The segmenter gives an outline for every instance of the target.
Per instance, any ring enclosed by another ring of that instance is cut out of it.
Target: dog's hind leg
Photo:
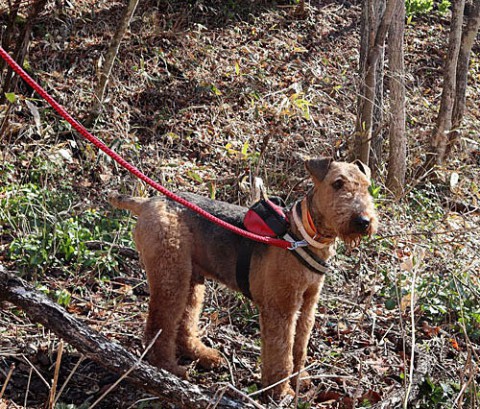
[[[179,328],[177,342],[179,355],[193,360],[197,361],[200,366],[209,369],[220,366],[223,362],[223,359],[218,351],[212,348],[207,347],[200,339],[198,332],[198,326],[199,316],[201,312],[204,297],[205,287],[202,277],[198,276],[194,273],[190,286],[190,290],[186,307]]]
[[[178,366],[176,356],[178,328],[187,305],[192,274],[191,251],[191,234],[183,223],[173,214],[166,214],[158,211],[153,217],[140,217],[134,233],[135,241],[146,271],[150,292],[149,308],[145,336],[147,346],[156,335],[160,333],[157,339],[148,355],[148,359],[152,364],[169,371],[176,375],[186,377],[186,368]]]

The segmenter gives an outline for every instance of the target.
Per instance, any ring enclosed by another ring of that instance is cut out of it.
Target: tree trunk
[[[366,132],[370,122],[367,123],[369,109],[366,105],[373,103],[373,100],[368,100],[366,96],[367,92],[367,75],[369,54],[374,45],[376,32],[377,32],[380,19],[380,12],[378,8],[379,3],[374,0],[364,0],[362,5],[360,50],[359,63],[359,68],[360,86],[358,99],[357,103],[358,107],[357,119],[353,151],[351,156],[351,160],[358,159],[361,157],[360,152],[362,148],[362,140],[367,137]]]
[[[462,35],[457,65],[456,82],[455,98],[452,115],[452,131],[450,132],[445,157],[448,158],[461,133],[460,130],[465,108],[467,83],[471,51],[478,33],[480,26],[480,0],[474,0],[468,9],[468,13],[465,13],[466,23]],[[467,4],[465,7],[467,12]]]
[[[355,136],[354,157],[359,159],[368,165],[369,162],[373,123],[374,104],[376,99],[375,95],[377,79],[377,74],[378,62],[382,54],[386,37],[395,9],[396,0],[387,0],[386,7],[377,29],[371,24],[376,19],[371,15],[375,13],[375,1],[367,0],[364,4],[364,8],[363,15],[366,19],[364,34],[369,36],[370,41],[366,59],[366,63],[364,67],[362,61],[360,69],[364,68],[362,78],[364,73],[364,86],[360,96],[360,101],[359,114],[357,117],[357,122]],[[362,39],[362,48],[363,46],[365,39]]]
[[[105,61],[102,69],[99,78],[95,91],[95,101],[88,118],[85,122],[86,126],[90,126],[97,118],[101,112],[107,84],[110,77],[114,62],[119,50],[120,44],[129,26],[138,4],[140,0],[130,0],[125,10],[122,18],[108,50],[106,54]]]
[[[399,0],[397,6],[396,17],[391,25],[388,40],[388,48],[390,71],[390,111],[391,115],[389,129],[389,155],[388,164],[387,187],[397,198],[401,197],[404,191],[406,168],[406,143],[405,124],[406,120],[405,103],[405,92],[404,45],[405,17],[405,4],[404,0]]]
[[[373,109],[372,130],[370,156],[368,165],[372,171],[372,177],[375,178],[380,168],[382,160],[382,153],[384,141],[383,134],[383,130],[384,88],[384,77],[385,55],[385,48],[382,48],[380,54],[377,64],[376,71],[375,97]],[[376,14],[378,19],[385,13],[385,0],[375,1],[376,9],[377,7]],[[378,27],[378,22],[376,22],[376,27]]]
[[[9,13],[7,21],[6,29],[2,34],[2,47],[8,52],[10,49],[10,45],[11,39],[14,33],[17,17],[21,2],[21,0],[16,0],[9,8]],[[0,58],[0,74],[6,66],[6,61]]]
[[[451,131],[452,123],[452,114],[455,95],[457,65],[460,48],[462,33],[463,16],[464,14],[465,0],[455,0],[452,4],[452,15],[450,29],[448,53],[445,60],[443,89],[439,112],[436,123],[431,136],[431,150],[427,154],[425,169],[427,172],[435,166],[444,163],[449,138],[447,134]]]
[[[373,110],[372,130],[370,154],[368,166],[369,166],[372,172],[372,177],[375,178],[380,170],[382,163],[382,155],[384,144],[384,90],[385,50],[383,47],[377,63],[376,72],[376,81],[375,98]]]
[[[108,370],[119,375],[129,372],[125,379],[152,394],[183,408],[205,408],[211,406],[219,408],[253,408],[252,404],[232,400],[224,396],[220,399],[216,398],[215,394],[190,382],[180,379],[164,370],[160,370],[142,362],[135,356],[116,343],[112,342],[102,335],[92,330],[86,325],[69,314],[61,307],[14,275],[3,270],[0,264],[0,301],[8,301],[22,309],[33,322],[39,323],[69,343],[83,354]]]
[[[13,57],[18,64],[22,66],[27,53],[32,29],[35,22],[38,16],[43,10],[48,0],[38,0],[33,3],[32,7],[26,22],[19,36]],[[11,67],[9,67],[6,74],[1,95],[0,96],[0,103],[5,102],[5,93],[14,92],[19,77],[14,75],[14,73]],[[13,8],[13,12],[18,13],[18,11]]]

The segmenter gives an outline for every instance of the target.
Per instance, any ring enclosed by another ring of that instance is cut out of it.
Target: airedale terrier
[[[139,217],[134,232],[135,243],[146,271],[150,290],[150,299],[145,338],[147,343],[161,330],[149,356],[150,362],[179,376],[186,376],[186,368],[179,365],[177,359],[182,356],[197,361],[202,366],[208,368],[219,367],[224,360],[217,350],[205,346],[199,338],[198,322],[205,291],[204,278],[213,278],[235,290],[241,290],[237,280],[237,265],[242,246],[249,245],[252,250],[249,265],[249,293],[260,312],[262,385],[267,387],[302,369],[306,358],[308,341],[314,322],[315,310],[325,276],[314,271],[290,251],[248,240],[218,226],[173,201],[160,197],[147,199],[113,195],[109,199],[113,206],[131,211]],[[334,239],[339,236],[349,247],[358,245],[362,237],[376,232],[377,218],[369,189],[370,183],[370,169],[359,161],[352,163],[337,162],[330,159],[320,158],[305,160],[305,165],[313,181],[313,187],[298,205],[286,212],[292,234],[307,240],[310,253],[322,260],[328,260],[334,253]],[[241,227],[247,208],[184,193],[180,195],[225,221]],[[283,381],[269,391],[276,399],[293,393],[289,381]],[[302,377],[309,375],[303,370]]]

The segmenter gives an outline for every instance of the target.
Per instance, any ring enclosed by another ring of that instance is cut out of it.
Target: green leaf
[[[215,200],[216,196],[216,187],[214,182],[209,182],[208,187],[209,191],[209,195],[210,199]]]
[[[385,302],[385,306],[387,310],[392,310],[396,308],[397,306],[397,302],[393,299],[387,299]]]
[[[17,99],[16,94],[14,93],[5,93],[5,96],[7,100],[11,103],[15,103]]]
[[[191,179],[199,183],[202,183],[203,181],[202,177],[200,175],[193,171],[188,171],[187,174]]]
[[[217,96],[218,96],[222,95],[222,93],[216,86],[212,84],[210,87],[211,91]]]

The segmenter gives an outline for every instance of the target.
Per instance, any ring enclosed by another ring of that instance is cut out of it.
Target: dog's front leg
[[[260,320],[262,343],[262,350],[261,354],[262,364],[262,383],[263,387],[267,387],[276,383],[286,378],[292,374],[293,366],[293,349],[294,337],[297,314],[297,309],[292,309],[288,311],[265,307],[260,309]],[[294,390],[290,387],[288,379],[268,391],[267,394],[271,396],[275,399],[281,398],[288,394],[294,395]]]
[[[321,289],[321,285],[312,285],[307,289],[303,295],[303,302],[297,322],[295,336],[293,354],[293,361],[294,363],[293,372],[300,372],[299,376],[292,381],[295,385],[298,379],[300,381],[299,389],[306,389],[310,384],[309,376],[307,371],[302,371],[306,360],[308,343],[315,320],[315,313],[318,299]]]

